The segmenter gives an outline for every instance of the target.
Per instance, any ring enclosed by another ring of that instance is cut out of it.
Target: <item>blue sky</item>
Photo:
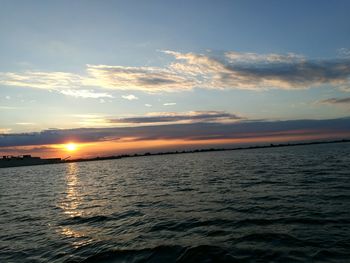
[[[350,27],[348,12],[350,5],[349,1],[163,1],[0,1],[0,133],[15,134],[26,132],[37,132],[48,129],[111,128],[117,125],[109,120],[136,117],[187,115],[195,116],[210,112],[234,114],[245,120],[275,120],[332,119],[348,117],[350,109]],[[119,126],[128,127],[130,123],[118,123]]]

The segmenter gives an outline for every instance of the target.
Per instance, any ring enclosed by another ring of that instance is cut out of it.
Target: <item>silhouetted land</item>
[[[321,141],[310,142],[290,143],[271,144],[265,145],[260,145],[243,147],[225,148],[213,148],[190,150],[176,151],[172,151],[152,153],[148,152],[141,154],[125,154],[112,156],[98,157],[91,158],[65,159],[54,158],[48,159],[41,159],[38,157],[30,157],[36,159],[40,159],[41,161],[37,163],[23,162],[23,158],[24,157],[12,157],[15,159],[22,160],[14,163],[10,165],[5,163],[6,159],[4,158],[0,159],[0,168],[21,166],[38,165],[58,163],[84,162],[92,161],[107,160],[137,157],[151,156],[164,155],[181,154],[194,153],[207,152],[224,151],[247,150],[255,149],[274,148],[286,147],[303,146],[310,145],[327,144],[342,143],[346,143],[350,142],[350,139],[341,139],[343,140]],[[31,156],[29,155],[25,155],[26,157]]]

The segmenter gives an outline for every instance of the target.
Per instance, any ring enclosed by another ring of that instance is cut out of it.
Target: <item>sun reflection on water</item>
[[[66,178],[65,176],[66,186],[65,195],[59,204],[59,206],[62,210],[65,215],[71,217],[77,217],[83,215],[83,210],[81,207],[83,203],[83,194],[81,191],[82,187],[81,182],[79,179],[79,169],[77,163],[69,163],[67,165]],[[93,240],[87,236],[89,234],[81,229],[78,230],[73,227],[66,226],[62,227],[62,225],[57,231],[58,233],[66,238],[72,239],[72,245],[76,248],[86,245],[92,242]]]
[[[79,216],[83,215],[82,214],[82,210],[78,208],[82,204],[83,198],[79,191],[78,165],[75,163],[70,163],[67,165],[66,186],[67,186],[66,191],[66,195],[64,199],[61,204],[61,208],[63,209],[64,213],[72,217]]]

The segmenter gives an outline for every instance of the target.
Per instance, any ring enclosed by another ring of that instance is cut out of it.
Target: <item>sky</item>
[[[0,155],[29,154],[54,157],[88,157],[137,152],[189,149],[263,143],[342,138],[350,138],[350,24],[348,13],[350,2],[345,0],[329,1],[324,0],[296,1],[277,0],[261,1],[91,1],[0,1]],[[73,142],[76,147],[66,147]]]

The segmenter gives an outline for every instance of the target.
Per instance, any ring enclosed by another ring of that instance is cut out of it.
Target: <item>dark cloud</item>
[[[178,72],[189,72],[198,79],[201,75],[205,81],[200,82],[204,86],[208,86],[212,88],[267,89],[271,88],[292,89],[302,89],[314,86],[319,86],[325,84],[329,84],[334,86],[345,85],[349,83],[350,71],[350,58],[334,59],[324,59],[314,60],[292,54],[285,55],[275,54],[270,54],[262,55],[254,53],[248,53],[226,52],[224,56],[211,57],[210,55],[200,55],[192,53],[182,53],[167,51],[166,53],[172,55],[182,63],[175,63],[171,66]]]
[[[331,98],[320,101],[321,103],[328,104],[350,104],[350,97],[346,97],[348,98]]]
[[[196,111],[198,112],[183,113],[177,114],[179,113],[165,114],[167,115],[162,114],[149,116],[139,117],[122,118],[114,119],[110,119],[109,122],[114,123],[131,123],[135,124],[150,123],[155,123],[178,122],[184,121],[197,122],[210,122],[224,120],[238,120],[243,119],[235,114],[228,113],[223,111]]]
[[[265,80],[276,80],[282,83],[288,84],[292,87],[297,87],[304,88],[309,86],[325,84],[337,84],[347,82],[350,75],[350,59],[344,60],[322,61],[323,60],[315,61],[298,61],[291,63],[287,62],[283,62],[264,64],[260,63],[246,66],[227,66],[234,73],[240,72],[239,74],[257,82],[261,82]]]
[[[61,130],[46,130],[41,132],[18,134],[6,134],[0,135],[0,147],[6,147],[55,144],[66,143],[67,141],[86,142],[93,142],[131,138],[135,140],[175,139],[188,140],[225,139],[237,139],[263,137],[288,136],[297,134],[302,135],[311,135],[328,134],[330,138],[335,133],[346,133],[350,135],[350,118],[343,118],[342,119],[314,120],[267,121],[242,121],[234,123],[203,123],[175,124],[152,126],[129,127],[117,128],[85,128]]]

